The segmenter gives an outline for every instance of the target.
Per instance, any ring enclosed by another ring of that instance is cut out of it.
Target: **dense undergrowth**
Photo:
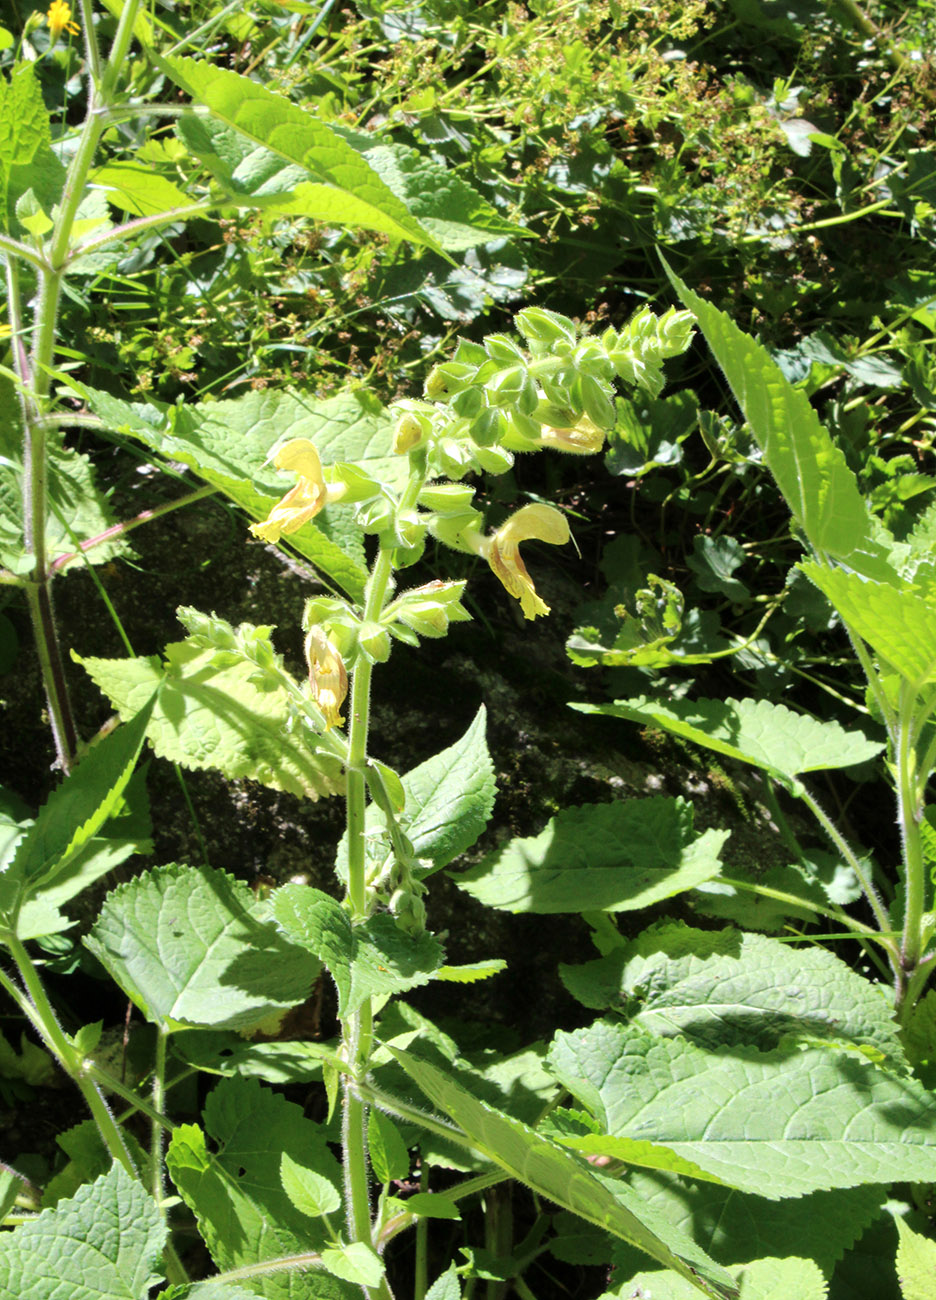
[[[0,2],[0,248],[7,284],[0,348],[0,938],[7,951],[0,1091],[9,1104],[0,1156],[0,1297],[399,1297],[714,1296],[932,1300],[936,1151],[933,911],[936,615],[934,38],[936,6],[824,0],[359,3],[54,3],[47,14]]]

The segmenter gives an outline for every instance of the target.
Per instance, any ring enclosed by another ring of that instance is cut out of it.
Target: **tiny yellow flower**
[[[549,613],[549,606],[539,597],[519,552],[519,545],[523,540],[534,539],[553,544],[566,544],[570,539],[570,529],[566,517],[558,510],[550,506],[534,504],[522,507],[491,536],[485,540],[482,552],[493,571],[509,593],[520,601],[524,616],[528,619]]]
[[[309,680],[314,700],[325,718],[326,730],[342,725],[343,719],[340,715],[340,710],[348,692],[348,678],[344,663],[337,649],[320,625],[313,625],[305,638],[305,651],[309,672]]]
[[[322,510],[329,500],[338,499],[346,490],[343,484],[337,484],[330,488],[325,482],[320,458],[313,444],[308,439],[295,439],[283,444],[273,460],[278,468],[291,471],[297,475],[297,483],[272,509],[266,520],[250,526],[250,530],[255,536],[272,543],[278,542],[281,535],[293,533]]]
[[[52,0],[46,16],[46,20],[51,34],[52,41],[56,42],[63,31],[77,36],[81,30],[72,19],[72,11],[66,0]]]

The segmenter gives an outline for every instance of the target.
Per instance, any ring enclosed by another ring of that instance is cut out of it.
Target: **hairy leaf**
[[[116,888],[109,896],[85,943],[149,1020],[163,1026],[195,1025],[245,1030],[260,1024],[272,1013],[296,1005],[305,1000],[321,967],[304,948],[288,942],[271,922],[267,904],[256,899],[250,889],[224,872],[206,867],[164,866]]]
[[[936,1295],[936,1242],[916,1232],[897,1215],[895,1220],[899,1236],[896,1264],[903,1300],[933,1300]]]
[[[567,1088],[596,1116],[604,1132],[574,1140],[577,1151],[615,1155],[615,1137],[661,1144],[732,1187],[777,1199],[813,1191],[897,1180],[929,1182],[936,1174],[936,1099],[913,1080],[875,1069],[861,1054],[793,1044],[767,1052],[737,1046],[710,1053],[683,1039],[660,1039],[620,1024],[599,1021],[586,1030],[557,1034],[548,1061]]]
[[[40,81],[33,62],[22,62],[14,67],[10,79],[0,76],[0,224],[4,230],[18,235],[22,233],[15,215],[17,199],[31,190],[46,213],[50,214],[61,193],[66,171],[51,147],[51,129],[48,111],[45,106]]]
[[[343,779],[338,759],[311,749],[309,733],[302,727],[290,728],[292,717],[285,689],[265,690],[253,680],[256,671],[250,663],[239,662],[231,666],[215,665],[213,652],[188,640],[167,645],[165,663],[156,657],[111,660],[87,658],[79,660],[92,679],[110,699],[122,718],[130,718],[158,690],[157,700],[147,728],[147,738],[159,756],[193,769],[214,768],[231,779],[245,778],[310,799],[339,792]]]
[[[623,718],[661,728],[711,750],[764,769],[795,791],[798,785],[796,776],[805,772],[852,766],[880,754],[884,745],[868,739],[862,732],[844,730],[835,720],[821,721],[765,699],[685,700],[660,701],[642,696],[600,705],[577,703],[570,706],[580,712]]]
[[[782,1259],[774,1258],[759,1259],[730,1269],[738,1284],[740,1300],[792,1300],[825,1300],[828,1285],[821,1271],[811,1260],[791,1257]],[[614,1290],[605,1293],[600,1300],[623,1300],[627,1297],[652,1296],[654,1300],[693,1300],[698,1293],[684,1278],[672,1272],[651,1271],[637,1274]]]
[[[158,1269],[167,1231],[155,1204],[139,1182],[131,1178],[116,1162],[106,1174],[79,1188],[74,1196],[43,1212],[37,1218],[0,1237],[0,1300],[52,1300],[67,1296],[69,1300],[139,1300],[163,1277]]]
[[[488,906],[515,912],[556,913],[595,910],[622,911],[642,908],[708,880],[720,872],[719,852],[729,832],[710,830],[695,836],[692,805],[683,800],[655,796],[647,799],[568,808],[559,813],[538,836],[513,840],[455,879],[458,886]]]

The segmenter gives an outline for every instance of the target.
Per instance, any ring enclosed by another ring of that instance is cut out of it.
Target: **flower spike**
[[[294,439],[284,444],[273,459],[277,468],[291,471],[297,475],[298,483],[272,508],[266,520],[249,526],[252,534],[270,543],[278,542],[282,534],[291,534],[320,512],[329,500],[336,499],[346,491],[342,483],[331,488],[325,483],[320,457],[314,445],[307,439]]]
[[[484,542],[482,552],[493,571],[509,593],[520,601],[523,614],[528,620],[549,613],[549,606],[539,597],[519,552],[519,545],[523,540],[534,539],[553,544],[565,544],[572,538],[567,520],[560,511],[547,505],[534,504],[522,507]]]

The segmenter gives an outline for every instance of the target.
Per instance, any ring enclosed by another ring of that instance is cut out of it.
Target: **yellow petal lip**
[[[567,519],[560,511],[550,506],[534,504],[523,507],[507,520],[486,542],[486,557],[492,570],[509,593],[519,600],[524,617],[530,620],[549,613],[549,607],[537,593],[519,551],[519,544],[525,540],[534,539],[553,544],[564,544],[570,540],[571,535]]]
[[[305,640],[305,651],[309,672],[309,680],[313,697],[326,722],[326,731],[343,723],[340,711],[348,692],[348,680],[346,668],[338,651],[321,626],[315,624],[309,631]]]
[[[282,535],[295,532],[323,509],[329,499],[329,490],[325,482],[319,455],[313,444],[308,439],[296,439],[284,444],[274,456],[274,465],[298,475],[298,480],[294,487],[273,507],[265,520],[250,527],[251,534],[271,543],[277,543]]]

